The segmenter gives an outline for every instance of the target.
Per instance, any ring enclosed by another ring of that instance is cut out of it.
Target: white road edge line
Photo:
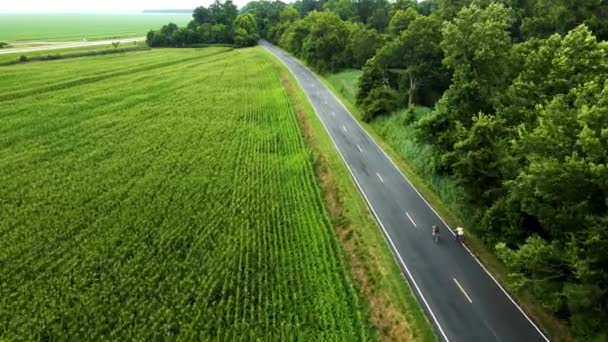
[[[449,342],[449,340],[435,315],[415,280],[406,264],[397,250],[396,246],[387,231],[360,184],[357,180],[350,166],[347,162],[339,147],[330,132],[324,121],[319,117],[320,120],[330,138],[334,144],[338,153],[341,157],[349,172],[355,184],[364,198],[373,215],[380,226],[384,234],[383,235],[391,247],[391,250],[405,270],[411,282],[422,300],[437,328],[446,342]],[[299,81],[297,77],[289,67],[286,62],[279,58],[279,59],[294,77],[301,88],[304,89]],[[317,114],[319,113],[314,105],[313,101],[311,100],[306,91],[304,91],[308,100]],[[338,99],[344,108],[346,108],[339,99]],[[270,51],[267,46],[263,46],[268,50]],[[307,69],[312,73],[307,67],[302,66]]]
[[[407,211],[405,213],[408,218],[414,226],[416,229],[417,225],[416,224]]]
[[[384,181],[380,174],[377,172],[376,174],[379,179],[383,184],[384,182]]]
[[[401,171],[396,165],[395,163],[370,135],[362,126],[357,119],[353,118],[351,113],[340,99],[323,83],[324,86],[341,105],[347,112],[351,118],[377,147],[393,165],[395,168],[415,191],[419,196],[436,215],[455,237],[455,232],[439,214],[428,202],[417,189]],[[505,295],[515,306],[542,337],[547,342],[551,342],[542,331],[505,289],[487,269],[475,255],[470,250],[466,245],[463,245],[468,252],[501,290]],[[316,74],[306,66],[303,67],[316,76]],[[300,82],[296,78],[296,81]],[[309,102],[311,102],[309,97]]]
[[[454,281],[458,287],[465,296],[470,303],[472,303],[472,301],[470,297],[468,295],[464,289],[457,280],[456,278],[453,278]]]
[[[360,153],[361,152],[362,154],[362,149],[358,143],[356,146]]]
[[[346,132],[348,132],[347,127],[346,129],[345,125],[342,125],[343,130]]]

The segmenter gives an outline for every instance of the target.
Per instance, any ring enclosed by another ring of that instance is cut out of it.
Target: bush
[[[382,86],[372,90],[363,101],[362,105],[363,111],[363,119],[365,122],[369,122],[374,118],[380,115],[389,113],[399,108],[398,93],[394,90],[386,86]]]
[[[23,55],[21,55],[19,59],[19,62],[23,63],[27,62],[28,59],[27,56]]]
[[[416,116],[415,110],[413,108],[409,108],[406,112],[403,122],[404,125],[407,126],[411,125],[416,122],[417,117]]]
[[[10,46],[8,43],[4,42],[0,42],[0,48],[5,48]]]

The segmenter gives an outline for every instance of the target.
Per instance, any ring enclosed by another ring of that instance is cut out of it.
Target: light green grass
[[[303,140],[294,109],[273,66],[259,48],[244,49],[212,48],[204,49],[155,50],[136,53],[9,66],[2,69],[12,79],[0,83],[0,166],[0,308],[0,340],[173,340],[254,340],[351,341],[371,338],[364,307],[353,284],[315,176],[310,153]]]
[[[159,29],[162,25],[172,22],[180,26],[186,25],[191,19],[191,14],[41,14],[0,13],[0,41],[80,41],[84,39],[93,40],[143,36],[151,29]]]
[[[273,58],[277,67],[291,84],[294,90],[295,102],[300,103],[303,114],[303,124],[310,127],[307,141],[313,152],[319,176],[325,180],[324,189],[327,197],[337,204],[333,217],[334,223],[350,261],[351,273],[356,274],[356,284],[366,301],[372,316],[372,320],[382,341],[435,341],[436,339],[431,326],[404,277],[377,224],[352,179],[336,148],[303,91],[298,85],[294,77],[277,58]]]
[[[21,56],[26,56],[28,60],[50,55],[66,55],[82,53],[89,53],[99,52],[104,50],[127,49],[138,47],[147,46],[143,41],[141,42],[121,43],[116,48],[111,44],[109,44],[90,46],[69,48],[37,51],[16,53],[0,54],[0,66],[12,63],[19,61]]]
[[[454,181],[446,177],[439,177],[432,172],[432,161],[429,146],[423,146],[415,141],[415,131],[412,127],[405,124],[407,113],[402,111],[378,118],[370,123],[365,123],[360,120],[361,113],[355,104],[357,81],[361,71],[346,71],[326,76],[325,82],[341,99],[351,112],[355,115],[370,134],[382,147],[401,170],[428,201],[452,227],[461,226],[468,228],[467,239],[467,245],[499,282],[508,289],[524,309],[535,321],[539,323],[551,340],[564,342],[573,340],[565,322],[561,321],[544,308],[530,293],[524,290],[514,291],[509,282],[508,271],[504,265],[498,259],[491,248],[487,246],[474,234],[475,228],[462,198],[463,192]],[[424,115],[428,112],[428,108],[418,107],[415,111],[417,116]]]

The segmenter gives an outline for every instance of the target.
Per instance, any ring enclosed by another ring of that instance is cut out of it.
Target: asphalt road
[[[385,235],[409,282],[436,331],[440,341],[549,341],[466,248],[456,243],[452,231],[398,169],[386,154],[363,129],[331,91],[309,70],[288,54],[266,42],[261,42],[263,46],[280,59],[294,75],[305,92],[332,139]],[[438,244],[432,240],[431,229],[433,224],[438,225],[442,234]]]
[[[39,42],[48,44],[49,45],[36,46],[10,48],[1,49],[0,54],[19,53],[24,53],[38,51],[61,49],[70,48],[90,46],[107,45],[114,43],[112,42],[129,43],[136,42],[145,40],[145,37],[137,37],[135,38],[128,38],[109,40],[89,41],[67,42]],[[38,43],[36,42],[27,42],[30,43]]]

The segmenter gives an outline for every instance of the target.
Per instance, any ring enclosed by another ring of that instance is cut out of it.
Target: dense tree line
[[[176,25],[172,23],[165,25],[159,30],[153,30],[147,33],[147,42],[149,46],[154,47],[166,46],[177,47],[198,44],[212,44],[216,43],[233,44],[240,46],[251,46],[256,45],[260,37],[258,31],[258,25],[255,18],[252,14],[248,13],[239,14],[237,7],[229,0],[222,2],[215,0],[216,1],[207,8],[203,6],[198,7],[194,10],[192,21],[185,27],[180,28]]]
[[[604,323],[608,318],[608,80],[608,2],[599,0],[428,0],[424,1],[400,0],[390,3],[383,0],[300,0],[292,4],[258,1],[249,5],[249,12],[255,16],[262,36],[301,58],[320,72],[349,68],[363,68],[357,100],[367,120],[403,107],[422,105],[434,107],[433,113],[413,121],[419,142],[434,146],[436,173],[452,176],[465,191],[475,230],[508,266],[516,285],[529,289],[545,307],[569,322],[575,336],[581,340],[604,339],[608,333]]]

